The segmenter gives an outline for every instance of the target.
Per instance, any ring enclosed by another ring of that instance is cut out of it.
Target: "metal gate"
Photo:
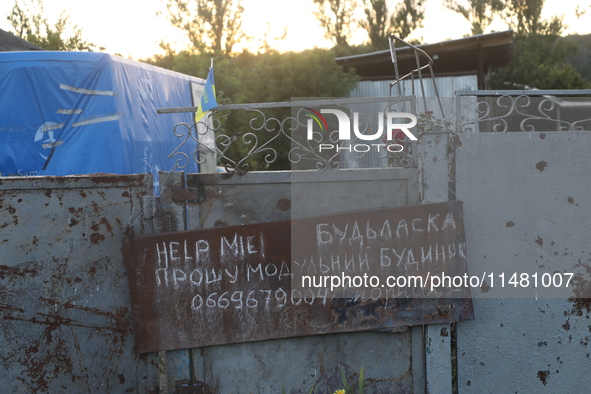
[[[433,131],[431,117],[425,118],[430,127],[419,146],[406,141],[405,153],[397,155],[355,153],[346,142],[335,150],[341,155],[322,155],[317,148],[299,139],[297,130],[305,126],[306,109],[319,105],[339,108],[347,112],[360,111],[368,115],[364,128],[376,127],[382,112],[394,109],[415,113],[415,97],[381,97],[381,98],[313,100],[308,101],[220,106],[211,124],[178,125],[175,131],[182,141],[180,146],[192,140],[199,141],[213,129],[216,134],[213,144],[201,144],[193,157],[211,170],[212,159],[217,155],[230,173],[202,174],[160,173],[161,204],[154,208],[154,227],[164,231],[188,230],[296,219],[349,211],[398,207],[448,200],[447,131]],[[166,352],[167,387],[169,392],[175,388],[205,392],[273,393],[282,390],[294,393],[331,393],[343,386],[342,373],[349,382],[355,382],[363,365],[365,374],[365,392],[429,393],[450,392],[452,384],[451,328],[449,324],[429,324],[381,332],[363,332],[271,340]],[[259,162],[271,163],[277,159],[281,140],[291,141],[288,155],[293,171],[248,172],[250,159],[258,155]],[[226,130],[232,123],[226,116],[250,110],[253,115],[240,119],[246,130]],[[248,151],[245,156],[231,159],[226,151],[233,143],[245,145]],[[175,167],[182,169],[191,157],[173,152],[170,156],[177,159]],[[334,136],[316,135],[314,143],[334,143]],[[159,113],[190,112],[193,108],[159,109]],[[293,170],[316,168],[328,170],[340,167],[338,171]],[[361,163],[378,168],[342,168],[359,167]],[[278,111],[282,108],[291,109],[291,115]],[[306,165],[303,159],[309,159],[314,164]]]
[[[1,183],[0,202],[2,213],[0,228],[3,255],[0,269],[2,317],[0,331],[4,352],[0,380],[10,392],[207,392],[272,393],[285,388],[286,392],[325,392],[343,385],[343,376],[352,386],[364,366],[366,392],[425,392],[448,386],[451,376],[449,324],[441,324],[383,331],[301,337],[167,352],[141,355],[136,351],[127,276],[123,262],[121,241],[134,234],[264,222],[367,208],[380,208],[414,205],[419,202],[418,168],[327,171],[254,172],[243,175],[161,173],[161,197],[154,197],[151,175],[4,178]],[[327,200],[329,193],[340,197]],[[304,199],[314,203],[302,206]]]
[[[167,383],[169,393],[174,388],[207,392],[274,393],[284,388],[288,393],[331,392],[342,386],[343,373],[350,383],[357,382],[362,366],[365,373],[365,392],[423,393],[427,391],[426,374],[431,376],[429,392],[445,392],[451,388],[450,324],[438,324],[431,326],[417,326],[379,332],[364,332],[302,337],[243,343],[167,352],[166,359]],[[399,206],[417,205],[419,201],[418,168],[383,168],[357,170],[317,171],[251,172],[244,175],[160,173],[162,197],[154,219],[154,226],[165,231],[173,231],[248,224],[299,218],[370,208],[378,209]]]
[[[164,232],[295,219],[361,209],[381,209],[447,200],[447,177],[445,136],[433,132],[423,136],[420,146],[415,146],[406,158],[406,168],[356,169],[332,171],[289,171],[224,174],[185,174],[178,172],[160,173],[160,197],[154,197],[151,175],[5,178],[0,182],[0,239],[3,254],[0,272],[1,343],[5,351],[0,378],[10,392],[110,392],[247,393],[304,392],[332,392],[358,380],[363,366],[365,393],[402,392],[413,393],[450,391],[452,377],[451,354],[451,329],[449,324],[433,324],[385,331],[320,335],[170,351],[166,353],[139,355],[135,349],[128,281],[122,258],[122,240],[138,233]],[[260,145],[254,152],[264,152],[265,145]],[[324,160],[328,168],[333,168],[331,160]]]
[[[20,393],[95,393],[156,392],[158,385],[157,362],[155,355],[140,355],[136,353],[127,278],[122,259],[121,243],[126,231],[144,232],[142,217],[143,200],[152,196],[152,175],[115,176],[88,176],[0,178],[0,320],[0,345],[2,349],[0,377],[3,392]]]

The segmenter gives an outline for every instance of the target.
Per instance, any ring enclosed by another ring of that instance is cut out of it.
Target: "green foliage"
[[[576,89],[587,88],[589,84],[579,73],[576,69],[567,63],[566,59],[576,53],[577,47],[560,37],[564,29],[562,18],[554,17],[549,20],[543,20],[541,16],[545,0],[505,0],[505,10],[503,16],[509,27],[515,30],[514,62],[510,65],[493,70],[490,80],[490,88],[495,89],[527,89],[531,88],[546,89]]]
[[[277,53],[264,54],[248,59],[254,66],[251,70],[247,70],[249,75],[244,78],[245,100],[249,102],[281,101],[288,100],[294,97],[337,97],[348,96],[349,92],[354,86],[357,79],[352,72],[346,73],[342,72],[340,66],[336,65],[333,54],[329,51],[320,49],[314,49],[296,53],[290,52],[281,54]]]
[[[590,85],[579,73],[576,69],[566,62],[567,57],[576,52],[576,47],[557,35],[535,35],[531,36],[517,36],[515,44],[515,57],[512,65],[496,69],[491,75],[491,89],[520,89],[527,88],[550,89],[584,89]]]
[[[231,57],[218,53],[207,55],[198,55],[185,51],[178,54],[169,53],[163,56],[154,57],[146,62],[205,79],[210,63],[210,58],[214,58],[217,100],[219,104],[232,104],[289,101],[295,98],[326,97],[346,97],[359,79],[351,72],[345,72],[334,61],[335,54],[331,50],[315,49],[299,52],[253,54],[246,51]],[[235,142],[226,153],[233,158],[242,158],[253,145],[244,144],[246,133],[252,132],[250,119],[257,118],[253,124],[260,126],[262,118],[255,112],[242,110],[218,114],[216,118],[222,117],[222,125],[225,134],[234,136]],[[272,146],[278,153],[277,159],[271,167],[265,163],[262,154],[248,162],[251,170],[282,169],[290,169],[291,165],[288,159],[289,142],[285,137],[273,142]],[[275,118],[281,121],[291,115],[289,107],[263,110],[267,119]],[[259,138],[259,145],[278,132],[279,123],[269,121],[270,131],[261,130],[256,134]]]
[[[360,26],[367,31],[371,45],[376,48],[384,49],[388,47],[388,36],[387,32],[389,23],[392,23],[391,17],[389,18],[387,5],[385,0],[365,0],[365,7],[364,11],[367,19],[360,21]]]
[[[358,394],[363,394],[364,380],[364,366],[362,366],[359,373],[358,388]]]
[[[586,35],[572,35],[562,38],[564,45],[577,47],[576,53],[567,54],[566,61],[580,73],[582,77],[591,82],[591,34]]]
[[[344,367],[341,367],[341,377],[343,386],[346,393],[351,391],[351,388],[347,381],[345,373]]]
[[[567,63],[566,59],[573,56],[576,51],[576,46],[566,42],[560,36],[564,29],[562,18],[555,16],[548,20],[541,19],[544,0],[469,0],[467,7],[460,4],[455,0],[446,0],[446,6],[464,16],[472,25],[472,34],[482,34],[496,15],[501,15],[509,27],[515,31],[514,61],[511,65],[493,70],[490,80],[490,88],[495,89],[526,89],[530,88],[547,89],[573,89],[586,88],[588,83],[577,70]]]
[[[333,41],[336,46],[349,46],[348,42],[353,32],[356,21],[354,18],[354,11],[358,5],[356,0],[313,0],[319,10],[314,13],[316,17],[325,31],[325,37]]]
[[[271,36],[271,24],[267,22],[267,28],[264,34],[262,39],[260,41],[260,46],[258,52],[261,53],[266,53],[277,52],[273,44],[282,41],[287,37],[288,31],[287,25],[284,27],[282,35],[276,36]]]
[[[416,29],[423,27],[424,11],[423,5],[424,1],[422,0],[403,0],[397,7],[394,14],[394,20],[392,26],[393,34],[397,35],[399,38],[404,39],[410,35]]]
[[[77,25],[71,26],[69,19],[69,15],[63,10],[56,23],[52,26],[44,16],[44,8],[42,0],[32,0],[27,3],[20,4],[19,0],[15,0],[15,3],[7,19],[10,23],[16,35],[26,40],[47,50],[68,51],[91,51],[97,47],[83,38],[81,29]],[[105,48],[99,48],[100,51]],[[66,34],[69,30],[70,34]]]
[[[540,35],[559,36],[562,32],[564,28],[562,17],[555,16],[548,20],[542,20],[541,16],[545,0],[506,0],[504,18],[510,28],[516,31],[518,36],[524,37]]]
[[[385,0],[365,0],[365,11],[366,19],[360,22],[360,26],[367,31],[372,47],[376,50],[385,49],[389,47],[388,38],[390,34],[394,34],[403,40],[410,35],[416,29],[422,27],[424,16],[423,0],[404,0],[398,4],[393,13],[390,13],[387,4]]]
[[[490,24],[496,15],[499,15],[505,6],[502,0],[468,0],[468,6],[465,6],[459,3],[455,0],[445,0],[444,4],[448,8],[458,13],[471,23],[472,27],[471,32],[472,35],[483,34]]]
[[[240,0],[167,0],[168,18],[172,25],[184,31],[197,53],[216,52],[221,52],[225,54],[231,54],[236,44],[247,38],[241,29],[242,17],[244,10]]]
[[[363,394],[364,390],[364,379],[365,381],[364,374],[364,366],[362,366],[359,372],[359,375],[357,389],[357,394]],[[341,379],[345,393],[345,394],[354,392],[352,388],[347,381],[344,367],[341,367]],[[337,393],[340,391],[338,389]]]
[[[341,366],[339,374],[338,366],[335,371],[336,375],[324,376],[328,387],[321,384],[322,387],[318,388],[317,386],[322,380],[316,380],[307,394],[314,394],[321,390],[326,393],[341,394],[364,394],[365,377],[364,375],[366,367],[362,366],[359,372],[356,391],[347,381],[347,373],[344,366]],[[286,389],[282,383],[281,389],[282,394],[286,394]],[[340,382],[337,381],[340,377]],[[336,389],[336,391],[332,392]]]

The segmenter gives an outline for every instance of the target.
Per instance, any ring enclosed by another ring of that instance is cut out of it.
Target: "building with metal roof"
[[[505,31],[468,37],[431,44],[417,45],[434,60],[433,69],[435,77],[477,75],[477,89],[488,89],[487,78],[488,72],[493,68],[512,64],[514,53],[514,45],[513,30]],[[346,69],[353,68],[363,81],[395,81],[395,75],[390,49],[364,54],[336,58],[336,62]],[[410,47],[401,47],[395,49],[400,75],[405,75],[416,67],[415,51]]]

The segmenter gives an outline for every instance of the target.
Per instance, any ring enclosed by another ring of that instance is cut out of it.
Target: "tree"
[[[387,4],[385,0],[365,0],[365,11],[366,19],[360,22],[360,26],[367,31],[372,46],[375,50],[388,48],[388,38],[390,34],[394,34],[403,40],[410,35],[414,30],[421,27],[424,17],[423,0],[404,0],[396,6],[394,13],[390,14]]]
[[[364,11],[367,19],[360,21],[360,26],[367,31],[371,45],[376,49],[388,48],[388,25],[393,23],[392,19],[389,15],[387,5],[385,0],[365,0],[365,7]]]
[[[563,39],[567,45],[574,45],[577,49],[576,53],[568,54],[567,59],[568,63],[574,67],[586,80],[591,81],[591,63],[588,61],[591,57],[591,35],[570,35],[563,38]]]
[[[233,104],[289,101],[293,98],[318,97],[346,97],[359,79],[352,70],[345,73],[334,61],[334,51],[322,49],[314,49],[296,53],[292,52],[282,53],[274,52],[255,54],[244,51],[231,57],[218,54],[214,55],[217,100],[219,104]],[[252,131],[251,120],[255,117],[254,125],[260,126],[260,116],[256,112],[239,110],[221,114],[215,118],[220,119],[224,133],[235,141],[226,152],[227,156],[234,159],[244,157],[252,145],[245,144],[242,138],[245,134]],[[177,54],[160,55],[147,61],[152,64],[167,67],[172,63],[172,70],[203,78],[207,75],[211,56],[184,51]],[[288,153],[291,147],[289,139],[279,138],[270,146],[278,152],[277,160],[269,167],[259,155],[248,161],[251,170],[278,169],[290,169],[291,165],[288,158]],[[270,108],[263,111],[268,120],[272,118],[282,120],[291,116],[291,110],[287,108]],[[260,143],[267,141],[270,137],[276,134],[275,130],[262,130],[257,133]],[[271,121],[269,127],[278,127],[278,123]]]
[[[398,4],[395,11],[392,27],[393,33],[402,39],[404,39],[409,36],[412,32],[418,28],[423,27],[424,11],[423,4],[424,0],[403,0],[403,2]]]
[[[279,36],[271,36],[271,23],[267,23],[267,28],[262,39],[260,40],[259,53],[266,53],[277,52],[273,44],[279,41],[285,40],[289,31],[286,25],[283,30],[283,34]]]
[[[506,0],[506,11],[504,16],[506,22],[511,29],[515,30],[518,36],[533,36],[537,35],[560,36],[564,28],[562,17],[555,16],[548,20],[542,20],[541,16],[545,0]]]
[[[296,53],[264,53],[250,59],[244,53],[241,57],[253,67],[243,67],[242,83],[239,87],[240,98],[248,102],[271,102],[290,101],[295,98],[318,97],[346,97],[355,85],[358,78],[353,72],[345,72],[336,64],[332,50],[315,49]],[[254,158],[249,163],[251,168],[266,169],[291,169],[291,164],[288,158],[291,145],[289,139],[281,138],[272,142],[271,146],[279,154],[273,167],[262,167],[262,157]],[[252,130],[245,126],[250,124],[254,114],[250,111],[243,111],[235,117],[235,124],[227,124],[227,130],[237,130],[238,136]],[[263,111],[268,119],[273,118],[283,120],[292,115],[290,108],[277,108]],[[272,136],[276,132],[264,132],[259,134],[261,141]],[[270,122],[269,126],[273,126],[277,122]]]
[[[583,89],[588,87],[589,83],[566,61],[567,57],[572,55],[576,52],[576,48],[559,36],[550,36],[539,35],[535,36],[518,36],[515,40],[515,55],[513,64],[494,70],[491,77],[491,89],[525,89],[529,88],[548,89]]]
[[[11,12],[7,17],[16,35],[26,40],[47,50],[68,51],[91,51],[97,47],[82,37],[82,30],[76,25],[72,26],[69,21],[69,16],[66,11],[62,12],[56,23],[52,27],[44,15],[44,8],[42,0],[32,0],[27,3],[22,4],[16,0]],[[66,31],[71,31],[71,35],[66,35]],[[102,46],[99,50],[103,50]]]
[[[561,37],[564,27],[562,18],[554,17],[549,20],[540,19],[545,0],[508,0],[508,4],[505,19],[510,27],[516,30],[515,47],[515,57],[512,65],[495,70],[491,78],[491,88],[496,89],[520,89],[527,88],[550,89],[574,89],[587,88],[589,84],[571,65],[567,64],[566,59],[576,53],[576,46]]]
[[[461,4],[454,0],[445,0],[445,6],[450,9],[460,14],[471,23],[472,27],[471,32],[472,35],[483,34],[497,14],[498,16],[505,7],[502,0],[468,0],[468,6],[461,5]]]
[[[348,41],[352,35],[355,24],[354,12],[358,5],[356,0],[313,0],[319,9],[314,13],[321,25],[325,31],[325,37],[333,41],[336,46],[349,46]]]
[[[240,0],[167,0],[168,17],[173,26],[183,30],[193,45],[197,53],[213,52],[217,51],[226,54],[231,54],[235,45],[248,37],[241,31],[243,8]]]

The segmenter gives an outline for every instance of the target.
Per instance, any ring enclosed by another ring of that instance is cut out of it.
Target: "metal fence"
[[[481,132],[548,131],[574,131],[591,130],[591,90],[587,89],[579,90],[506,90],[496,91],[492,90],[466,91],[456,91],[456,108],[460,108],[471,101],[471,107],[472,117],[460,116],[456,118],[456,128],[458,132]]]
[[[396,133],[394,142],[402,146],[404,150],[390,151],[385,125],[387,112],[416,114],[416,98],[409,96],[399,97],[389,97],[297,100],[289,102],[263,103],[218,106],[208,120],[191,124],[181,123],[176,126],[174,132],[180,140],[179,148],[168,157],[177,158],[176,169],[184,169],[189,160],[194,160],[210,169],[212,159],[230,173],[244,173],[250,170],[291,169],[324,169],[390,167],[417,167],[417,146],[402,133]],[[340,110],[353,122],[352,129],[359,132],[350,139],[339,139],[339,123],[334,116],[322,117],[322,109]],[[198,147],[190,156],[178,151],[187,141],[201,141]],[[194,112],[196,107],[159,109],[159,113]],[[376,145],[364,144],[364,148],[356,148],[365,142],[358,135],[379,136]],[[400,123],[408,122],[400,119]]]

